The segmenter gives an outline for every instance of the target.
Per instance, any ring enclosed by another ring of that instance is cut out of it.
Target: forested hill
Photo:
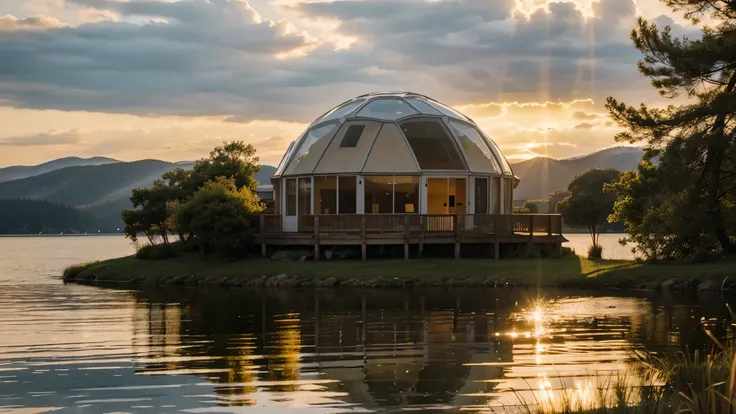
[[[74,206],[90,206],[126,200],[130,197],[133,188],[148,187],[165,173],[176,168],[191,169],[193,162],[172,163],[156,160],[144,160],[132,162],[120,162],[102,165],[69,167],[28,178],[0,183],[0,199],[27,199],[42,200]],[[261,171],[255,176],[259,182],[270,183],[270,178],[276,170],[271,166],[262,166]]]
[[[543,157],[539,157],[511,165],[514,173],[521,180],[519,185],[514,192],[514,200],[542,199],[556,190],[565,189],[574,177],[591,168],[614,168],[620,171],[635,169],[641,160],[643,153],[643,149],[636,147],[617,147],[604,150],[580,157],[559,160]]]
[[[99,204],[129,197],[133,188],[146,187],[151,185],[166,172],[178,167],[191,167],[191,165],[181,165],[155,160],[143,160],[132,162],[123,162],[94,166],[83,166],[69,167],[28,178],[0,183],[0,199],[29,199],[42,200],[69,205],[78,206]]]
[[[75,166],[100,165],[120,162],[112,158],[100,157],[85,158],[75,157],[67,157],[50,161],[42,164],[31,166],[13,166],[0,168],[0,182],[15,180],[39,175],[64,168]]]
[[[157,160],[143,160],[132,162],[116,162],[107,164],[90,166],[76,166],[59,169],[35,176],[0,183],[0,234],[17,233],[59,232],[72,233],[116,232],[123,227],[120,212],[130,206],[129,198],[134,188],[149,187],[166,172],[178,168],[191,169],[194,162],[171,163]],[[270,185],[270,178],[275,171],[275,167],[264,165],[256,176],[257,181]]]

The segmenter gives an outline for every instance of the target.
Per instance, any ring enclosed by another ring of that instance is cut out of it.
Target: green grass
[[[672,264],[644,264],[628,261],[594,260],[570,256],[559,259],[519,260],[463,259],[380,260],[361,261],[274,261],[257,257],[229,263],[191,253],[179,257],[152,261],[126,257],[72,267],[65,272],[64,281],[98,281],[196,285],[201,284],[222,284],[245,285],[255,280],[285,274],[302,282],[305,287],[316,281],[334,278],[333,284],[364,286],[481,286],[508,282],[516,285],[590,288],[609,287],[654,289],[663,281],[676,277],[681,282],[696,276],[721,282],[726,276],[734,274],[734,263],[726,261],[712,263],[680,265]]]

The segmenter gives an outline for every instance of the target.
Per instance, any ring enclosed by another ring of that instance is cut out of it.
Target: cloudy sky
[[[318,115],[353,96],[378,90],[406,90],[426,94],[471,116],[498,143],[511,160],[541,155],[564,159],[612,146],[617,127],[610,122],[602,105],[612,95],[633,104],[663,102],[636,70],[639,56],[628,38],[638,16],[642,15],[684,33],[694,29],[656,0],[342,0],[331,1],[271,0],[1,0],[0,13],[0,166],[38,163],[64,156],[109,156],[124,160],[155,158],[174,161],[200,158],[223,140],[241,139],[256,146],[263,162],[276,164],[289,143]]]

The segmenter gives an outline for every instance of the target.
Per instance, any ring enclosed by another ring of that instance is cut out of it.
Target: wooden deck
[[[417,245],[420,258],[426,244],[455,244],[455,258],[460,258],[461,244],[493,244],[493,257],[499,258],[501,244],[528,244],[553,245],[558,251],[565,240],[563,236],[561,216],[554,214],[463,214],[441,215],[401,214],[305,215],[298,216],[298,232],[284,232],[280,215],[261,214],[260,221],[262,255],[267,256],[267,246],[314,246],[316,260],[320,255],[320,246],[353,245],[362,247],[362,259],[366,259],[366,245],[404,245],[404,257],[408,259],[410,246]]]

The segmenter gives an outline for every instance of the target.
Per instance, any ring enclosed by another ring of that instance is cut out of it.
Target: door
[[[464,178],[444,178],[427,178],[427,187],[426,196],[427,214],[434,215],[465,214],[467,206],[467,180]],[[436,217],[428,219],[429,230],[442,231],[451,231],[454,229],[452,217]]]
[[[285,184],[283,187],[284,194],[283,201],[284,199],[283,208],[283,217],[282,224],[284,232],[298,232],[297,199],[297,179],[293,178],[284,180]]]
[[[299,215],[311,215],[313,202],[312,197],[312,178],[294,178],[292,179],[286,179],[284,187],[283,228],[283,232],[299,232]]]
[[[448,206],[450,214],[465,214],[467,205],[467,193],[466,178],[457,179],[451,177],[448,181]]]

